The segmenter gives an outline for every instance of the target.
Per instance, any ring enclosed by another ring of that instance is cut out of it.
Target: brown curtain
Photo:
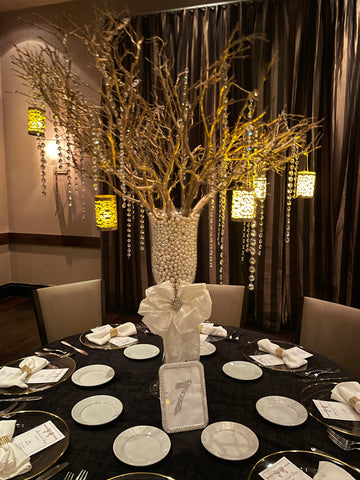
[[[146,39],[156,34],[167,40],[168,55],[173,58],[176,72],[189,68],[192,79],[216,58],[236,24],[240,23],[243,34],[264,33],[266,41],[256,41],[250,57],[239,64],[236,73],[239,83],[249,90],[259,87],[267,65],[276,53],[278,59],[271,71],[267,82],[261,87],[259,111],[268,109],[270,116],[278,115],[285,106],[286,112],[323,119],[321,149],[309,156],[309,167],[317,173],[315,199],[293,199],[291,211],[291,240],[289,244],[284,243],[286,211],[286,176],[268,175],[268,196],[265,202],[264,237],[262,253],[257,259],[255,292],[250,292],[249,314],[260,328],[277,331],[284,322],[294,328],[299,320],[300,303],[303,294],[360,307],[359,288],[360,274],[358,249],[360,180],[359,175],[359,89],[360,67],[359,33],[360,5],[356,0],[285,0],[279,1],[261,0],[138,17],[133,19],[135,27]],[[152,282],[148,242],[144,252],[140,252],[136,210],[131,213],[135,218],[133,229],[128,233],[126,220],[127,212],[119,205],[119,232],[102,233],[103,275],[106,281],[107,307],[110,311],[136,312],[145,290]],[[225,236],[224,283],[247,284],[247,256],[241,264],[243,225],[228,221]],[[205,208],[200,221],[198,270],[196,281],[219,282],[219,275],[215,265],[209,270],[209,214]],[[150,89],[151,71],[144,61],[143,72],[144,89]],[[127,237],[130,233],[133,240],[132,256],[127,258]],[[147,43],[146,57],[153,58],[156,54]],[[213,255],[219,260],[218,246]]]

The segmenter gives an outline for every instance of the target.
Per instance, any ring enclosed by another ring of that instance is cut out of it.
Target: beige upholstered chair
[[[210,294],[212,301],[212,311],[211,316],[208,321],[226,326],[231,326],[240,327],[245,314],[244,304],[245,288],[244,286],[236,285],[229,285],[207,284],[206,286]]]
[[[360,376],[360,310],[355,308],[331,302],[308,297],[304,297],[300,335],[300,344],[306,349],[312,350],[332,360],[348,370],[355,375]]]
[[[33,293],[35,311],[42,345],[77,333],[81,333],[91,328],[102,324],[103,316],[102,303],[102,280],[98,279],[95,280],[85,281],[36,289]]]

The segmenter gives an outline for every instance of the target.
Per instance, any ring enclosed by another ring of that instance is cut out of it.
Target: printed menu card
[[[29,456],[33,455],[65,438],[64,434],[57,428],[51,420],[48,421],[25,432],[13,438],[13,443]]]
[[[305,473],[284,456],[270,467],[266,469],[261,472],[259,472],[259,476],[265,480],[312,480],[312,478]]]
[[[360,416],[350,405],[335,401],[328,401],[312,399],[315,405],[321,414],[325,418],[339,420],[356,421],[360,421]]]

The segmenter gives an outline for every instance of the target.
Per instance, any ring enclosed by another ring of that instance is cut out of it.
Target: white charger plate
[[[209,342],[205,341],[200,343],[200,356],[205,356],[210,355],[216,351],[216,346]]]
[[[152,358],[156,356],[160,353],[160,349],[158,347],[151,344],[137,344],[126,348],[124,351],[124,355],[129,359],[140,360],[148,359]]]
[[[259,446],[259,442],[257,437],[253,431],[247,427],[241,424],[234,422],[225,421],[214,423],[205,428],[201,435],[201,441],[203,445],[209,452],[218,457],[223,459],[236,461],[246,459],[255,454]]]
[[[75,371],[72,376],[72,380],[76,385],[88,387],[96,386],[104,384],[110,381],[114,377],[115,373],[114,369],[107,365],[97,364],[86,366]]]
[[[259,399],[256,403],[256,409],[261,416],[267,420],[278,425],[285,426],[296,426],[305,422],[308,416],[306,408],[294,399],[282,396],[267,396]]]
[[[106,424],[117,418],[121,413],[123,409],[123,405],[121,401],[115,397],[107,395],[96,395],[84,399],[75,404],[71,412],[72,418],[80,424],[93,426]]]
[[[139,425],[130,428],[120,433],[116,438],[113,444],[113,451],[116,457],[123,462],[129,465],[136,466],[146,466],[151,465],[160,461],[167,455],[171,447],[171,442],[169,437],[164,431],[152,426],[143,425]]]
[[[254,380],[260,378],[263,374],[263,370],[258,366],[252,363],[244,361],[232,361],[223,365],[222,369],[224,373],[233,378],[241,380]]]

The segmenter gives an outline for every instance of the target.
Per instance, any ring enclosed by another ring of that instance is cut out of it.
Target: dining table
[[[351,474],[356,478],[360,478],[360,455],[358,450],[344,451],[329,439],[326,422],[316,412],[311,400],[312,391],[320,393],[340,382],[358,380],[352,374],[330,360],[314,352],[308,360],[308,367],[333,369],[327,374],[314,379],[300,376],[290,368],[260,366],[258,375],[250,374],[249,378],[238,378],[225,372],[224,366],[236,362],[248,362],[253,365],[257,365],[252,356],[256,351],[258,339],[267,338],[285,348],[293,345],[268,333],[242,328],[227,327],[228,337],[208,337],[213,347],[199,358],[204,371],[209,426],[218,422],[230,422],[244,426],[257,437],[258,443],[246,458],[238,460],[222,458],[205,446],[202,435],[207,427],[167,434],[171,443],[168,451],[162,459],[150,465],[132,465],[120,459],[114,450],[115,443],[120,434],[133,427],[146,426],[163,430],[161,405],[156,390],[159,369],[163,363],[163,345],[160,337],[137,325],[137,344],[154,346],[157,353],[144,359],[125,355],[126,348],[105,348],[85,341],[84,332],[65,338],[69,344],[85,351],[87,355],[66,346],[59,340],[46,346],[51,349],[57,349],[69,352],[69,357],[62,357],[60,353],[43,351],[43,355],[52,362],[67,362],[71,375],[48,388],[24,392],[0,389],[0,404],[2,409],[5,405],[3,401],[11,394],[20,398],[39,394],[43,399],[26,403],[24,411],[47,412],[61,419],[67,425],[69,438],[64,448],[54,460],[58,462],[69,462],[68,469],[54,475],[54,479],[63,479],[67,470],[78,472],[85,468],[88,472],[87,480],[108,480],[131,472],[150,472],[164,475],[177,480],[260,479],[257,464],[261,466],[265,457],[276,460],[287,453],[301,458],[324,459],[333,457],[347,465],[355,467]],[[117,418],[97,425],[87,424],[76,416],[76,406],[82,401],[98,395],[113,397],[122,403]],[[274,398],[278,396],[293,400],[306,407],[306,415],[301,421],[284,425],[275,418],[266,418],[259,411],[259,401],[264,397]],[[110,367],[113,374],[109,380],[97,386],[76,380],[76,372],[94,365]],[[32,478],[31,471],[15,478],[20,480]],[[360,421],[354,431],[360,438]],[[22,420],[21,412],[13,418]],[[138,451],[141,458],[144,452]]]

